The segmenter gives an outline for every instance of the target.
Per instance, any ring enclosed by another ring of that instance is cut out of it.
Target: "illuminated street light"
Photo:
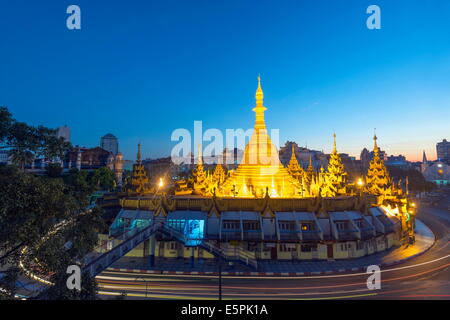
[[[358,187],[362,187],[364,183],[362,179],[360,177],[357,182]]]
[[[162,177],[161,179],[160,177],[158,186],[161,188],[165,185],[164,184]]]

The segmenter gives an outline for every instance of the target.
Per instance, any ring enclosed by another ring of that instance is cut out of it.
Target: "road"
[[[435,245],[423,255],[396,266],[381,268],[381,290],[369,290],[366,283],[368,275],[364,273],[355,273],[320,276],[282,277],[222,277],[222,295],[223,299],[241,300],[246,299],[396,299],[450,299],[450,213],[447,208],[450,203],[450,188],[443,199],[435,206],[420,205],[417,217],[422,221],[435,233],[436,239]],[[105,271],[97,277],[101,298],[109,298],[113,295],[124,292],[129,299],[218,299],[218,276],[172,275],[160,275]]]

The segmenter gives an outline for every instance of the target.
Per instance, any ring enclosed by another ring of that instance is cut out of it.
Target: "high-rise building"
[[[445,139],[444,138],[442,142],[438,142],[436,146],[437,156],[438,160],[441,161],[448,163],[450,163],[450,142]]]
[[[65,141],[70,142],[71,132],[70,127],[69,127],[66,125],[65,125],[57,128],[57,135],[58,139],[60,137],[64,138]]]
[[[9,164],[11,160],[11,158],[9,154],[9,151],[7,150],[0,150],[0,164]]]
[[[100,141],[100,146],[101,148],[114,154],[116,156],[119,151],[118,143],[118,139],[113,135],[109,133],[102,137]]]

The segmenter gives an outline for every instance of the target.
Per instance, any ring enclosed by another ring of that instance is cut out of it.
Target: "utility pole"
[[[143,280],[145,284],[145,298],[147,298],[148,292],[148,280],[144,279],[146,278],[141,277],[137,277],[136,279],[135,277],[135,281],[139,280]]]
[[[222,268],[221,263],[222,261],[220,253],[219,256],[219,300],[222,300]]]

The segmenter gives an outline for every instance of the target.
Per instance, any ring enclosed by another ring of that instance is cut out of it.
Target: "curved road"
[[[447,196],[439,202],[438,206],[421,206],[417,217],[422,221],[435,233],[436,242],[430,250],[418,257],[396,266],[381,268],[381,290],[368,290],[366,284],[368,275],[364,273],[355,273],[320,276],[282,277],[245,277],[239,276],[222,278],[222,298],[239,300],[246,299],[385,299],[450,299],[450,213],[447,209],[450,202],[450,190],[446,190]],[[104,298],[121,293],[125,293],[129,299],[218,299],[218,276],[161,275],[106,271],[97,277],[100,297]]]

